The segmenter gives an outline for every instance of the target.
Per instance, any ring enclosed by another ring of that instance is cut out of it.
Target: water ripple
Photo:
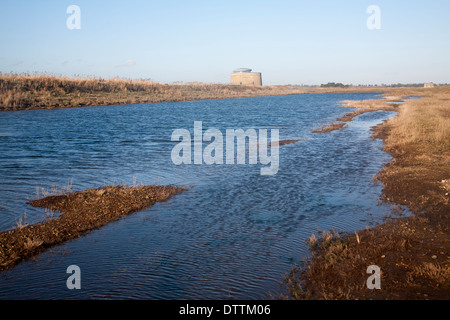
[[[45,213],[27,205],[27,197],[36,197],[36,188],[63,187],[72,178],[74,190],[96,187],[104,184],[136,181],[151,184],[183,184],[196,186],[189,191],[48,251],[0,275],[0,299],[159,299],[258,299],[278,290],[282,278],[292,264],[309,256],[307,240],[312,233],[333,228],[339,231],[359,230],[380,217],[390,209],[377,201],[382,188],[374,184],[372,178],[390,158],[380,150],[382,142],[370,139],[370,127],[393,115],[387,112],[368,113],[355,118],[346,129],[322,135],[312,134],[310,130],[345,113],[338,103],[342,100],[374,98],[376,94],[323,94],[219,100],[22,112],[3,112],[0,121],[0,230],[11,229],[26,212],[30,220],[40,220]],[[280,147],[280,171],[274,176],[260,176],[260,165],[186,165],[176,166],[171,161],[170,154],[175,143],[170,141],[172,131],[181,128],[193,131],[194,121],[203,121],[203,129],[280,128],[280,140],[301,137],[303,141]],[[71,291],[66,288],[66,267],[73,264],[79,265],[82,271],[82,291]]]

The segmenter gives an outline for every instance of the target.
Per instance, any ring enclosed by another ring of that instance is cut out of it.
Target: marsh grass
[[[43,241],[39,239],[33,239],[27,238],[25,242],[24,243],[24,249],[30,251],[38,247],[43,244]]]
[[[432,152],[441,146],[448,148],[450,141],[450,109],[449,104],[450,98],[450,94],[441,94],[433,98],[427,97],[422,99],[405,102],[399,112],[399,116],[389,121],[392,128],[392,136],[386,140],[389,147],[396,147],[409,144],[416,144],[431,143],[431,145],[427,146],[427,150]]]
[[[331,123],[325,124],[315,128],[311,130],[311,132],[316,133],[325,133],[333,131],[347,127],[346,123],[332,122]]]
[[[174,195],[187,190],[189,187],[139,185],[134,181],[135,186],[112,185],[100,187],[100,188],[68,193],[66,187],[63,195],[58,188],[56,194],[28,202],[31,206],[49,209],[47,220],[31,225],[27,225],[25,216],[23,220],[19,220],[17,227],[12,230],[0,232],[0,270],[4,270],[12,267],[19,262],[28,259],[49,248],[68,240],[77,238],[92,230],[99,228],[112,221],[116,221],[122,217],[151,206],[157,202],[166,200]],[[53,210],[61,212],[56,218],[52,218]]]
[[[116,78],[111,79],[55,76],[47,74],[0,74],[0,111],[35,109],[46,109],[76,107],[110,105],[136,104],[162,102],[171,102],[195,100],[234,98],[262,96],[333,92],[379,92],[380,88],[362,88],[356,87],[338,88],[303,87],[283,85],[277,86],[250,87],[215,83],[199,83],[195,82],[183,84],[165,84],[145,79],[135,80]]]
[[[45,197],[63,195],[67,194],[72,192],[73,180],[73,178],[72,178],[68,180],[68,182],[63,187],[59,187],[56,185],[50,187],[49,189],[41,188],[38,186],[36,186],[36,199],[39,199],[41,196]]]
[[[41,74],[0,74],[0,110],[46,109],[51,108],[74,107],[119,104],[131,104],[176,101],[228,98],[269,95],[305,93],[305,89],[297,87],[280,86],[268,87],[246,87],[217,84],[190,83],[186,84],[167,84],[159,83],[149,80],[143,80],[88,78],[77,77],[73,78]]]

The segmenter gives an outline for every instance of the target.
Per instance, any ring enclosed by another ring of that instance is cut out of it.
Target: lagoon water
[[[0,113],[0,232],[13,228],[21,218],[30,224],[40,221],[48,214],[44,209],[30,207],[26,201],[37,198],[37,188],[50,189],[54,186],[63,187],[71,180],[73,191],[99,187],[106,184],[127,183],[194,185],[192,189],[154,206],[111,223],[80,238],[55,247],[0,274],[0,299],[264,299],[283,291],[282,280],[293,264],[309,257],[307,238],[319,230],[355,231],[379,222],[390,210],[390,206],[379,201],[382,187],[374,183],[373,177],[391,157],[381,150],[382,141],[371,139],[371,127],[394,115],[391,111],[369,113],[356,117],[345,129],[323,134],[311,134],[311,129],[334,120],[352,109],[339,107],[342,100],[377,99],[375,92],[350,94],[315,94],[167,103],[9,112]],[[203,131],[213,127],[225,133],[225,129],[279,129],[281,139],[301,139],[298,143],[280,146],[280,165],[277,175],[265,176],[260,174],[261,165],[176,165],[171,162],[171,150],[177,143],[170,140],[174,129],[186,129],[193,133],[194,121],[203,121]],[[81,290],[68,290],[66,268],[75,264],[81,268]]]

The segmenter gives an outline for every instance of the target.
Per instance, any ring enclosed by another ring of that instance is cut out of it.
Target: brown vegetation
[[[354,234],[323,233],[318,239],[314,236],[310,238],[312,257],[306,268],[294,267],[286,279],[286,283],[290,298],[299,299],[450,299],[449,235],[450,149],[450,86],[430,89],[426,92],[422,89],[396,89],[389,93],[399,96],[422,96],[422,99],[408,101],[398,106],[398,116],[376,127],[374,137],[383,138],[385,145],[384,150],[392,154],[393,160],[379,172],[377,178],[384,183],[383,199],[398,205],[407,205],[412,212],[413,216],[397,218],[388,218],[387,222],[371,229],[361,230]],[[366,272],[368,265],[378,265],[381,269],[381,289],[369,290],[366,285],[366,281],[369,276]]]
[[[322,125],[318,127],[311,130],[314,133],[325,133],[340,129],[345,128],[347,125],[344,123],[334,122],[330,122],[332,123]]]
[[[232,98],[296,94],[332,92],[380,92],[378,88],[329,88],[286,86],[267,86],[261,87],[220,84],[189,83],[185,84],[167,84],[159,83],[148,80],[105,79],[99,78],[78,78],[60,77],[42,74],[31,75],[25,74],[0,74],[0,111],[36,109],[48,109],[74,107],[147,103]]]
[[[392,102],[398,102],[401,97],[396,97],[388,96],[381,100],[372,100],[352,101],[350,100],[342,101],[342,107],[356,108],[355,111],[345,113],[345,114],[336,120],[339,122],[332,122],[318,127],[311,130],[314,133],[325,133],[336,130],[346,127],[345,122],[349,122],[353,120],[353,118],[357,116],[368,112],[381,111],[397,111],[398,105]],[[392,90],[391,88],[387,90]]]
[[[117,220],[124,216],[153,205],[187,189],[183,187],[167,186],[134,186],[128,187],[120,185],[118,186],[108,186],[96,189],[90,189],[73,193],[54,195],[37,200],[33,200],[29,204],[36,207],[42,207],[63,212],[58,217],[33,225],[23,224],[12,230],[0,232],[0,271],[7,269],[51,247],[68,240],[77,238],[112,221]]]

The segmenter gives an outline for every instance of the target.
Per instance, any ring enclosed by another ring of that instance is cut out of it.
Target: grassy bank
[[[12,230],[0,232],[0,271],[8,269],[14,265],[65,241],[77,238],[112,221],[120,219],[121,217],[151,206],[157,202],[164,201],[170,197],[185,190],[185,187],[163,186],[134,186],[128,187],[120,186],[108,186],[96,189],[90,189],[78,192],[48,196],[44,198],[31,201],[30,205],[37,207],[42,207],[63,212],[58,217],[33,225],[21,225]]]
[[[270,86],[256,87],[236,86],[224,84],[205,84],[199,83],[177,84],[164,84],[146,80],[105,79],[97,78],[72,78],[43,75],[0,74],[0,111],[6,111],[36,109],[46,109],[76,107],[131,104],[162,102],[171,102],[195,100],[234,98],[247,97],[279,95],[332,92],[380,92],[378,88],[331,88],[284,86]]]
[[[296,299],[450,299],[449,239],[450,145],[450,86],[424,89],[399,89],[388,93],[400,96],[422,96],[420,100],[410,100],[396,107],[398,112],[397,116],[374,128],[374,137],[384,139],[384,150],[393,155],[393,160],[379,172],[377,179],[383,183],[383,199],[396,205],[407,205],[413,213],[411,217],[388,218],[386,222],[374,228],[361,230],[353,234],[337,234],[329,231],[310,238],[312,257],[305,268],[294,267],[286,279],[289,297]],[[369,276],[366,272],[369,265],[378,265],[381,270],[381,289],[368,290],[366,283]],[[364,109],[376,110],[386,102],[367,103],[360,101],[349,104]]]
[[[318,127],[311,130],[314,133],[325,133],[340,129],[347,127],[346,122],[352,121],[354,117],[368,112],[381,111],[398,111],[398,104],[393,102],[398,102],[401,97],[386,96],[381,100],[374,100],[352,101],[342,101],[342,107],[355,108],[357,110],[346,113],[335,121],[327,124],[324,124]],[[385,89],[389,91],[393,89],[391,89]]]

